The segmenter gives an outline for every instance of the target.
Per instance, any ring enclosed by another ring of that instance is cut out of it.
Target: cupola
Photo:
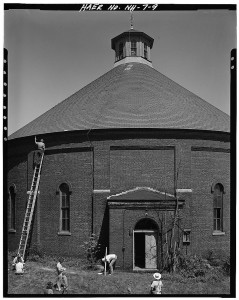
[[[143,32],[135,30],[132,26],[130,30],[122,33],[111,40],[111,47],[115,52],[115,61],[114,66],[118,66],[119,64],[123,64],[131,62],[135,62],[142,63],[146,64],[152,67],[152,64],[150,55],[150,51],[153,45],[154,39],[149,36]]]

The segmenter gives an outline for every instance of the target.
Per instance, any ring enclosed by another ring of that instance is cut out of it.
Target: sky
[[[120,11],[115,12],[109,11],[58,11],[22,10],[10,10],[4,12],[4,47],[8,49],[8,134],[11,134],[105,73],[114,67],[114,52],[111,48],[111,39],[121,33],[130,29],[130,12]],[[236,12],[227,10],[204,10],[200,11],[133,11],[133,17],[134,29],[142,31],[154,39],[154,44],[151,53],[152,64],[155,69],[218,108],[230,115],[230,51],[236,47]]]

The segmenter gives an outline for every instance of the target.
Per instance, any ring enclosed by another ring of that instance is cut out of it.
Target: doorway
[[[135,229],[133,233],[133,267],[135,270],[146,269],[157,269],[158,263],[158,228],[155,222],[149,219],[143,219],[136,224]]]

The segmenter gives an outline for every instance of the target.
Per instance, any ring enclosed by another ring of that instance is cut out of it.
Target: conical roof
[[[133,62],[119,65],[86,86],[31,122],[11,135],[9,139],[41,134],[65,131],[78,130],[98,129],[129,128],[188,129],[230,132],[230,117],[226,114],[162,74],[153,68],[145,64]]]

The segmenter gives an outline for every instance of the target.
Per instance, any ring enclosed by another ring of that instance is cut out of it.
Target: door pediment
[[[109,200],[147,200],[145,201],[152,200],[156,200],[175,199],[174,195],[169,194],[164,192],[159,191],[149,187],[136,187],[136,188],[119,193],[114,195],[110,195],[110,196],[106,198]]]
[[[122,208],[126,207],[143,208],[166,208],[170,209],[170,208],[174,209],[176,204],[177,200],[175,196],[168,193],[162,192],[158,190],[153,189],[149,187],[136,187],[136,188],[129,190],[107,197],[109,208]],[[179,208],[181,208],[185,201],[179,198]]]

